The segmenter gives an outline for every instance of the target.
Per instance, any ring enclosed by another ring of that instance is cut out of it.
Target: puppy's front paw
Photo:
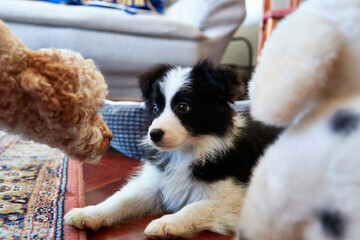
[[[78,228],[83,230],[85,229],[98,230],[103,224],[104,220],[104,216],[98,210],[95,206],[88,206],[84,208],[75,208],[71,210],[64,216],[65,224],[70,225],[72,225]]]
[[[144,232],[148,237],[153,238],[174,238],[179,237],[186,238],[190,237],[194,234],[194,230],[189,223],[183,220],[178,218],[176,215],[172,214],[168,215],[165,215],[162,217],[158,219],[152,221],[147,227]]]

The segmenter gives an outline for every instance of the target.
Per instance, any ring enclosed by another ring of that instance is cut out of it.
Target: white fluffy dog
[[[254,118],[269,124],[288,127],[275,143],[267,149],[254,172],[244,203],[239,225],[238,239],[245,240],[359,240],[360,236],[360,42],[360,0],[310,0],[302,4],[298,9],[279,24],[266,44],[250,86],[250,95],[252,100],[251,113]]]

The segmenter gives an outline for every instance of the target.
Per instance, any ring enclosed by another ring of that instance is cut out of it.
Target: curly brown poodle
[[[107,86],[102,75],[96,68],[92,60],[85,59],[79,54],[69,50],[51,49],[42,49],[38,51],[33,51],[25,47],[18,37],[17,38],[0,19],[0,128],[12,133],[19,134],[27,139],[46,144],[52,147],[58,148],[65,152],[70,158],[80,161],[97,162],[106,151],[112,138],[112,134],[98,113],[98,108],[103,104],[107,91]]]

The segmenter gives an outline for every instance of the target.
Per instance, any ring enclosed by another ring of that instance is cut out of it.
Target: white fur
[[[354,42],[360,34],[360,28],[356,27],[356,23],[360,21],[358,0],[331,1],[323,0],[316,0],[303,3],[301,7],[279,24],[266,43],[261,55],[258,66],[251,82],[249,90],[252,101],[251,106],[253,117],[270,124],[276,124],[282,126],[288,125],[301,111],[309,107],[322,97],[326,95],[347,95],[356,93],[360,86],[358,78],[360,74],[359,62],[360,56],[360,45]],[[342,84],[345,79],[348,83],[346,85]]]
[[[209,197],[209,189],[206,183],[199,182],[192,179],[190,165],[194,161],[192,153],[184,153],[178,150],[176,150],[170,153],[171,159],[165,175],[164,173],[162,180],[159,185],[162,195],[163,199],[163,203],[167,208],[173,212],[177,211],[187,204],[204,199]]]
[[[238,136],[239,138],[241,133],[240,128],[245,126],[245,118],[239,115],[236,115],[233,120],[234,124],[234,128],[230,131],[223,137],[219,137],[211,135],[209,135],[198,137],[193,137],[189,136],[187,139],[189,145],[193,147],[194,157],[198,159],[204,159],[208,157],[210,159],[213,157],[218,156],[224,154],[227,149],[233,147],[235,141]]]
[[[338,210],[347,223],[346,229],[348,237],[342,239],[360,239],[360,232],[358,228],[360,221],[360,162],[358,156],[358,151],[360,144],[360,129],[348,136],[337,135],[332,132],[329,126],[330,119],[337,110],[344,109],[356,109],[356,113],[360,114],[360,97],[345,102],[337,101],[324,103],[320,106],[324,113],[320,115],[307,115],[296,125],[289,128],[278,140],[274,145],[269,148],[260,160],[260,164],[255,170],[245,201],[241,219],[241,229],[246,233],[249,239],[278,240],[304,239],[313,240],[333,238],[324,238],[325,234],[319,226],[318,212],[325,210]]]
[[[276,142],[268,148],[254,172],[241,215],[238,234],[249,240],[323,240],[338,239],[355,240],[360,239],[360,163],[359,159],[360,137],[360,126],[354,131],[348,134],[335,133],[331,128],[332,117],[340,110],[349,110],[360,116],[360,45],[356,42],[360,37],[360,29],[357,24],[360,20],[360,0],[312,0],[305,3],[277,27],[263,51],[260,63],[252,80],[250,89],[252,100],[252,114],[256,119],[272,124],[289,126]],[[325,229],[319,218],[320,211],[337,211],[343,220],[344,227],[340,237],[333,236]]]
[[[150,144],[155,146],[161,150],[171,150],[176,148],[184,144],[188,135],[186,129],[182,125],[180,121],[171,110],[167,106],[160,116],[153,121],[149,129],[147,137]],[[150,138],[150,131],[153,129],[160,129],[164,131],[164,135],[161,141],[154,145]]]
[[[162,85],[163,92],[165,96],[166,102],[166,106],[170,107],[171,100],[176,93],[177,93],[179,89],[186,86],[186,83],[190,82],[189,81],[189,75],[191,71],[191,68],[185,68],[177,67],[177,68],[170,70],[167,74]]]

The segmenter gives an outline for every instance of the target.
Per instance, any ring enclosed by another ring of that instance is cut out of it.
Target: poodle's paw
[[[176,215],[172,214],[168,215],[165,215],[162,217],[158,219],[152,221],[147,227],[144,232],[148,237],[156,239],[159,238],[175,238],[179,237],[186,238],[190,237],[194,235],[194,230],[189,223],[189,222],[184,221],[183,219],[179,219]]]
[[[75,208],[71,210],[64,216],[65,224],[70,225],[72,225],[82,230],[89,229],[96,231],[97,230],[103,225],[105,218],[103,214],[102,215],[96,207],[97,206],[88,206],[84,208]]]

